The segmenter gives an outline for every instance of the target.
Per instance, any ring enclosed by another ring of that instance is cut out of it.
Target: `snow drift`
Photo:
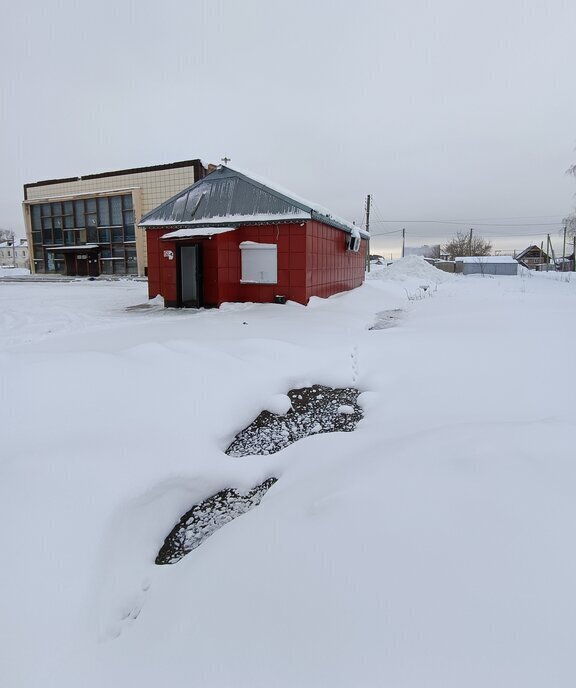
[[[195,685],[222,688],[391,686],[456,688],[573,686],[576,680],[573,649],[576,512],[576,468],[571,449],[576,382],[573,369],[558,352],[558,343],[574,341],[575,284],[538,276],[483,280],[451,279],[428,265],[443,280],[426,300],[408,301],[404,287],[423,283],[421,274],[370,280],[363,288],[305,306],[234,304],[216,311],[125,310],[145,301],[145,283],[0,284],[0,388],[5,405],[0,472],[0,537],[3,557],[0,626],[2,633],[1,683],[9,688]],[[366,390],[357,399],[364,414],[355,431],[308,436],[272,455],[230,459],[223,450],[264,408],[285,409],[284,391],[313,384]],[[154,559],[167,533],[187,509],[232,484],[243,494],[273,475],[279,479],[256,507],[221,528],[175,566],[155,566]],[[402,316],[391,329],[369,330],[378,313],[401,310]],[[546,360],[545,374],[523,374],[538,368]]]

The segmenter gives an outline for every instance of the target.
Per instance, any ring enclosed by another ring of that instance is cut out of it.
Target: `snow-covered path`
[[[16,688],[121,685],[203,685],[211,688],[280,686],[418,686],[573,686],[576,679],[573,582],[576,578],[576,468],[572,452],[576,378],[568,351],[574,340],[576,285],[545,274],[510,278],[452,278],[436,286],[425,276],[371,280],[362,289],[308,305],[232,305],[206,312],[124,309],[146,301],[144,283],[0,284],[0,389],[5,407],[0,465],[0,535],[3,558],[0,612],[0,684]],[[231,438],[279,394],[308,383],[359,387],[365,416],[354,433],[309,437],[270,457],[229,458],[222,453]],[[192,504],[226,486],[250,488],[272,474],[279,478],[259,507],[226,526],[174,567],[154,567],[153,559],[166,533]],[[392,328],[369,331],[379,312],[402,309]],[[432,285],[422,300],[409,300],[423,283]]]

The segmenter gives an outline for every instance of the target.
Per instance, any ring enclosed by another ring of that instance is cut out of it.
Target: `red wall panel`
[[[154,298],[161,293],[160,284],[159,245],[160,230],[152,229],[146,233],[147,245],[148,267],[148,294],[150,299]]]
[[[311,296],[317,296],[326,297],[336,293],[354,288],[362,284],[364,277],[367,242],[363,239],[359,253],[354,253],[346,250],[347,234],[337,229],[316,221],[312,221],[307,224],[307,300]]]
[[[203,284],[205,306],[217,306],[228,301],[273,302],[276,295],[305,304],[312,295],[324,297],[359,286],[363,281],[367,242],[363,240],[359,254],[346,251],[347,233],[316,221],[306,223],[243,227],[211,238],[181,241],[180,245],[200,243],[202,248]],[[160,240],[167,228],[147,229],[149,292],[150,299],[160,293],[171,306],[177,302],[177,242]],[[239,245],[243,240],[277,244],[278,270],[277,284],[241,284],[241,252]],[[165,254],[172,250],[173,259]]]

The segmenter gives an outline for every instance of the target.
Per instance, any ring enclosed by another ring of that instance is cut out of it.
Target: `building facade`
[[[222,165],[199,181],[144,217],[141,224],[147,230],[149,297],[162,296],[166,306],[183,307],[218,306],[225,302],[281,302],[291,300],[306,304],[311,296],[325,297],[360,286],[364,279],[368,234],[357,227],[332,215],[326,210],[262,181]]]
[[[29,260],[29,250],[27,240],[22,238],[16,238],[0,243],[0,267],[5,267],[26,269],[30,269]]]
[[[141,217],[170,197],[202,178],[206,172],[200,160],[187,160],[158,166],[129,169],[69,178],[42,181],[24,185],[24,198],[23,207],[25,226],[30,248],[30,268],[33,273],[56,273],[81,276],[116,275],[145,275],[147,271],[146,235],[138,226]]]

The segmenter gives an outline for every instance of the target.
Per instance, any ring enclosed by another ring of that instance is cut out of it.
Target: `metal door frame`
[[[181,308],[200,308],[203,304],[203,293],[202,248],[201,243],[195,243],[178,245],[176,248],[177,266],[177,305]],[[193,247],[196,251],[196,288],[198,297],[195,302],[186,301],[185,304],[182,300],[182,282],[181,255],[182,249],[188,249]]]

